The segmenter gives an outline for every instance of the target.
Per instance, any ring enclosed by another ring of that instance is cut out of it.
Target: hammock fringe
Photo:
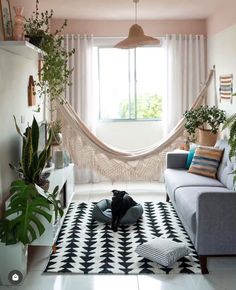
[[[93,170],[114,182],[115,181],[124,181],[139,180],[148,181],[155,180],[162,181],[165,164],[165,157],[167,152],[176,149],[183,143],[185,138],[184,133],[184,117],[180,121],[172,131],[162,143],[158,143],[143,149],[127,152],[121,151],[107,145],[97,138],[87,127],[79,117],[69,103],[65,100],[64,104],[57,104],[57,111],[62,121],[63,144],[70,154],[74,163],[82,168],[89,168]],[[214,69],[212,69],[209,74],[208,78],[198,96],[191,107],[193,109],[201,105],[205,99],[207,94],[207,90],[210,84],[214,74]]]

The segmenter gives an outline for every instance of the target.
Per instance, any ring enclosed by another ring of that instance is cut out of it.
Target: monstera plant
[[[10,165],[12,169],[16,170],[19,175],[19,179],[12,182],[10,188],[11,196],[7,203],[6,210],[3,217],[0,221],[0,241],[8,245],[20,242],[25,245],[32,242],[44,233],[45,229],[44,225],[42,222],[42,216],[47,222],[51,222],[53,216],[54,214],[56,220],[59,214],[62,216],[63,212],[60,200],[57,199],[58,191],[58,186],[50,193],[40,187],[45,188],[46,181],[42,174],[44,168],[47,161],[50,156],[51,139],[51,133],[49,130],[49,136],[42,152],[38,152],[39,132],[39,125],[34,117],[31,127],[29,125],[24,134],[22,134],[15,120],[15,123],[17,131],[23,139],[22,154],[21,160],[18,168]]]

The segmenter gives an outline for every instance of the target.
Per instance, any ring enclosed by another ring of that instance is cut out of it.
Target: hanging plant
[[[42,60],[43,64],[40,73],[42,78],[35,83],[38,88],[38,94],[42,101],[42,96],[49,96],[50,100],[53,101],[56,99],[63,103],[62,95],[63,95],[66,86],[71,85],[70,78],[71,74],[73,70],[68,68],[68,63],[69,59],[75,51],[74,49],[66,51],[62,45],[63,41],[63,37],[61,33],[67,25],[67,21],[66,19],[60,28],[54,32],[56,33],[51,33],[50,28],[50,24],[54,13],[53,10],[39,13],[39,0],[36,0],[36,8],[32,16],[25,21],[25,33],[28,38],[30,42],[37,45],[43,51],[42,56]],[[37,110],[40,110],[39,106]]]

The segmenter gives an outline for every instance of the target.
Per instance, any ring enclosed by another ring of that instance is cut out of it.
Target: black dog
[[[111,206],[112,214],[112,230],[116,232],[121,219],[124,216],[128,209],[137,204],[128,194],[128,193],[124,191],[112,190],[113,195],[112,200]]]

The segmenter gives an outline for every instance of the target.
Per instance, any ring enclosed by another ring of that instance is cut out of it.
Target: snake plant
[[[10,164],[10,167],[16,171],[20,176],[23,179],[28,183],[32,183],[36,184],[40,186],[45,186],[46,180],[42,176],[42,172],[47,162],[50,157],[51,152],[52,132],[49,128],[49,136],[47,140],[46,144],[42,152],[38,153],[39,133],[39,127],[37,122],[35,118],[33,118],[32,125],[27,127],[24,135],[20,130],[17,124],[15,117],[14,118],[15,124],[17,132],[19,133],[23,141],[21,159],[18,168]]]
[[[57,197],[59,188],[56,186],[52,193],[45,191],[43,195],[41,193],[41,189],[40,187],[45,185],[46,181],[42,176],[42,172],[49,157],[52,138],[52,135],[49,129],[49,135],[45,147],[42,152],[38,153],[39,131],[39,127],[35,117],[33,120],[32,125],[27,128],[24,134],[22,134],[18,126],[15,118],[14,118],[17,131],[23,139],[22,154],[19,167],[10,166],[18,172],[20,179],[16,180],[11,183],[10,190],[11,196],[8,203],[4,216],[0,221],[0,241],[8,245],[20,242],[24,244],[28,244],[32,242],[44,233],[45,229],[42,217],[48,222],[52,222],[51,221],[54,214],[56,220],[59,214],[61,217],[63,213],[61,202]]]

